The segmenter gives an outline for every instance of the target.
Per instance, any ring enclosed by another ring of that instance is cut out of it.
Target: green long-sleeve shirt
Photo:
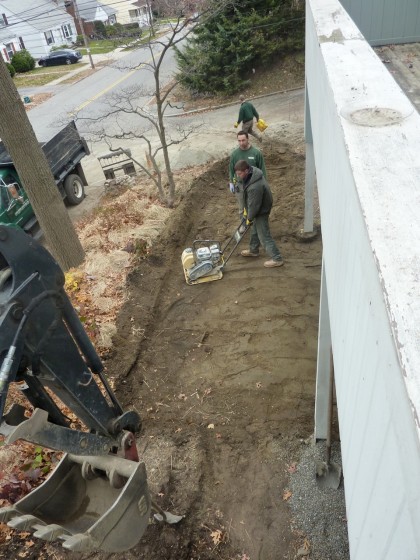
[[[259,115],[252,103],[248,102],[249,101],[244,101],[241,105],[239,112],[238,120],[237,123],[252,121],[254,117],[258,120],[259,119]]]
[[[229,179],[232,183],[235,176],[235,165],[238,161],[243,160],[247,161],[250,166],[256,167],[262,171],[265,178],[266,178],[266,170],[265,165],[264,158],[260,150],[252,146],[250,146],[246,151],[238,147],[232,152],[229,165]],[[242,182],[237,178],[236,178],[237,182]]]

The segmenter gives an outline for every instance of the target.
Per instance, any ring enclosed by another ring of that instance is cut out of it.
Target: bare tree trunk
[[[1,59],[0,64],[0,97],[2,101],[0,105],[0,136],[12,158],[17,171],[51,251],[63,270],[67,270],[71,267],[79,265],[84,260],[84,252],[64,204],[43,151],[39,144],[25,111],[24,107],[5,63]]]
[[[167,204],[169,208],[173,208],[175,195],[175,184],[169,156],[164,120],[163,109],[163,103],[160,92],[160,80],[159,73],[160,67],[159,64],[156,71],[155,69],[156,95],[157,114],[158,120],[160,138],[167,176],[169,187],[168,191]]]

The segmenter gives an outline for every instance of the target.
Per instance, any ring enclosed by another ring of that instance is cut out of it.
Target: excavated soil
[[[314,399],[321,255],[321,242],[319,238],[310,243],[300,243],[296,235],[302,224],[303,208],[304,158],[300,150],[292,146],[275,144],[264,148],[269,180],[275,199],[270,228],[285,258],[284,268],[264,269],[264,257],[248,259],[239,256],[240,246],[231,259],[222,280],[193,286],[186,285],[181,266],[181,252],[197,238],[227,241],[237,224],[236,201],[226,187],[227,160],[218,162],[185,191],[158,241],[128,279],[129,300],[120,312],[113,354],[105,365],[124,407],[137,409],[143,420],[143,429],[138,441],[139,452],[146,465],[153,498],[164,509],[185,517],[177,526],[150,525],[136,548],[122,554],[96,553],[85,555],[66,552],[57,545],[48,545],[37,552],[38,557],[71,558],[113,558],[159,560],[293,560],[305,541],[305,535],[294,529],[288,502],[291,495],[289,480],[313,430]]]

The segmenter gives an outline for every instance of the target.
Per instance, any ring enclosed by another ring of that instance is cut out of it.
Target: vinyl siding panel
[[[416,0],[341,0],[342,5],[359,28],[368,42],[372,45],[382,45],[386,44],[416,42],[420,41],[420,3]]]

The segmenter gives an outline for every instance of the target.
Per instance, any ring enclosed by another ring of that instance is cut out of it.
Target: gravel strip
[[[290,488],[293,494],[289,502],[293,517],[293,528],[305,536],[305,545],[300,548],[296,557],[305,560],[346,560],[350,558],[349,551],[343,478],[338,489],[321,488],[316,479],[316,467],[319,462],[325,461],[325,442],[319,442],[315,445],[312,437],[302,449],[302,455],[297,465],[296,470],[290,477]],[[332,443],[331,461],[341,467],[341,456],[339,443]]]

